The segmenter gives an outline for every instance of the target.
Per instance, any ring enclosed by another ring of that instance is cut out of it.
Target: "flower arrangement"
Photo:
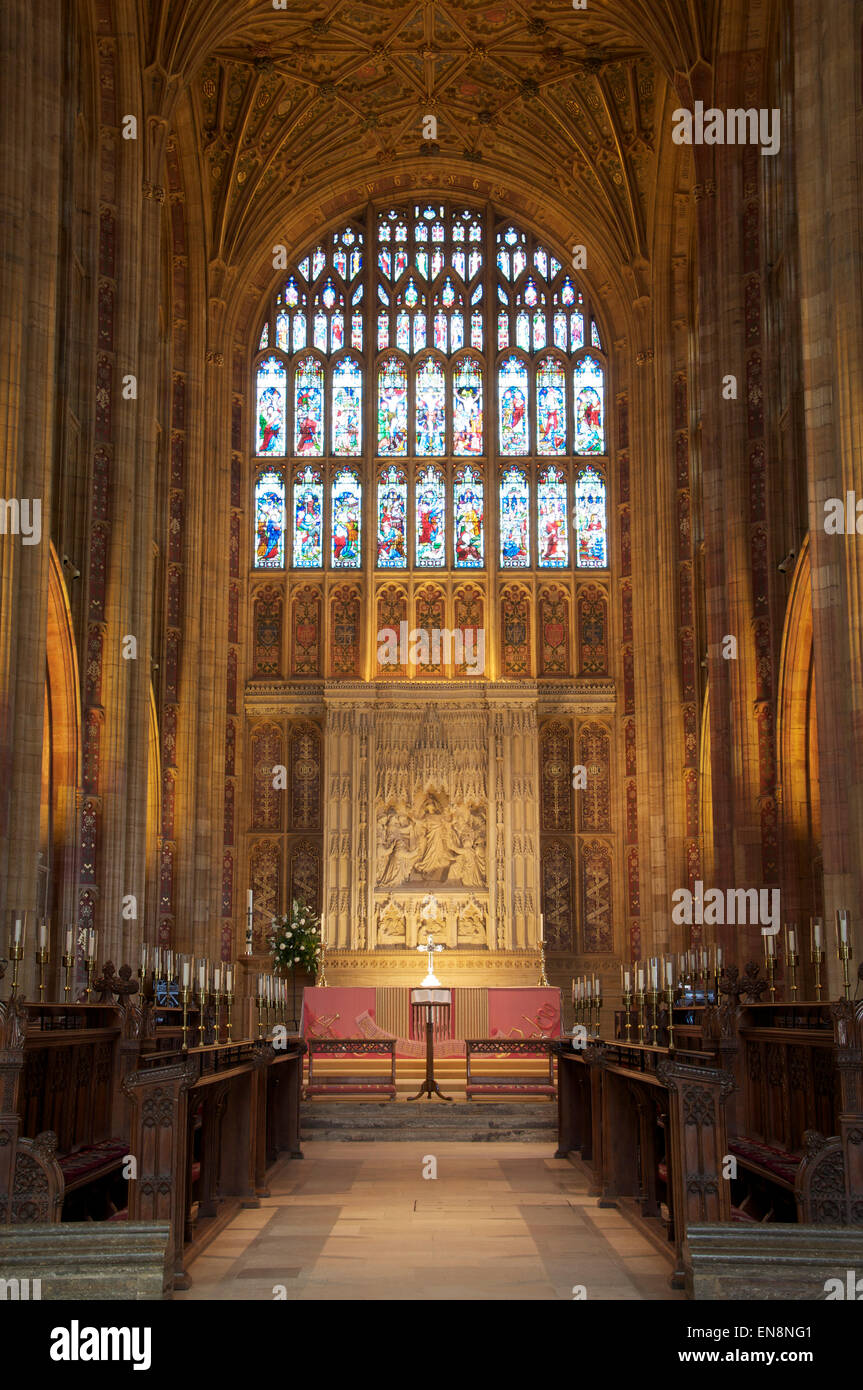
[[[301,901],[293,900],[290,914],[273,919],[272,930],[267,939],[274,958],[274,966],[279,973],[287,974],[293,969],[302,968],[315,976],[319,967],[321,955],[320,917]]]

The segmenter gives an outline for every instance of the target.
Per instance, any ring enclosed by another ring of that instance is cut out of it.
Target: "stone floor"
[[[600,1209],[587,1192],[586,1178],[565,1160],[555,1160],[551,1144],[502,1143],[491,1146],[460,1142],[419,1145],[383,1141],[347,1151],[345,1143],[323,1141],[308,1145],[304,1161],[283,1162],[271,1177],[271,1196],[257,1209],[242,1211],[190,1267],[192,1287],[174,1298],[203,1300],[274,1299],[283,1285],[288,1300],[418,1300],[425,1299],[572,1300],[574,1286],[584,1286],[587,1300],[660,1300],[683,1297],[667,1286],[671,1267],[616,1209]],[[437,1161],[437,1178],[423,1178],[424,1159],[430,1152]]]

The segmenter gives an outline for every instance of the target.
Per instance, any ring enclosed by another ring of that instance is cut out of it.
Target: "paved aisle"
[[[595,1199],[587,1196],[585,1179],[566,1161],[554,1159],[552,1145],[528,1143],[351,1143],[322,1141],[306,1145],[306,1159],[280,1165],[261,1209],[241,1212],[190,1268],[193,1286],[177,1299],[273,1299],[275,1285],[284,1285],[288,1300],[373,1299],[573,1299],[573,1285],[585,1285],[588,1299],[630,1300],[680,1298],[667,1287],[670,1267],[615,1209],[599,1210]],[[423,1157],[431,1152],[437,1159],[437,1180],[423,1179]]]

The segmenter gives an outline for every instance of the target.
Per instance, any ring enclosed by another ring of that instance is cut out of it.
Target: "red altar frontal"
[[[446,1032],[435,1040],[436,1056],[464,1056],[464,1039],[482,1038],[524,1040],[559,1037],[561,1024],[560,990],[555,987],[454,987]],[[306,1038],[338,1038],[397,1039],[396,1055],[400,1057],[421,1057],[425,1050],[424,1037],[412,1019],[409,986],[376,987],[331,987],[304,989],[301,1030]]]

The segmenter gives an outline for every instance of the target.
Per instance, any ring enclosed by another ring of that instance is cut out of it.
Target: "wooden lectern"
[[[452,998],[451,990],[444,988],[419,988],[411,988],[411,1004],[415,1025],[420,1023],[425,1014],[426,1050],[426,1076],[417,1094],[409,1099],[415,1100],[426,1094],[430,1099],[434,1094],[450,1102],[452,1098],[444,1096],[434,1078],[434,1038],[436,1031],[439,1035],[447,1035]]]

